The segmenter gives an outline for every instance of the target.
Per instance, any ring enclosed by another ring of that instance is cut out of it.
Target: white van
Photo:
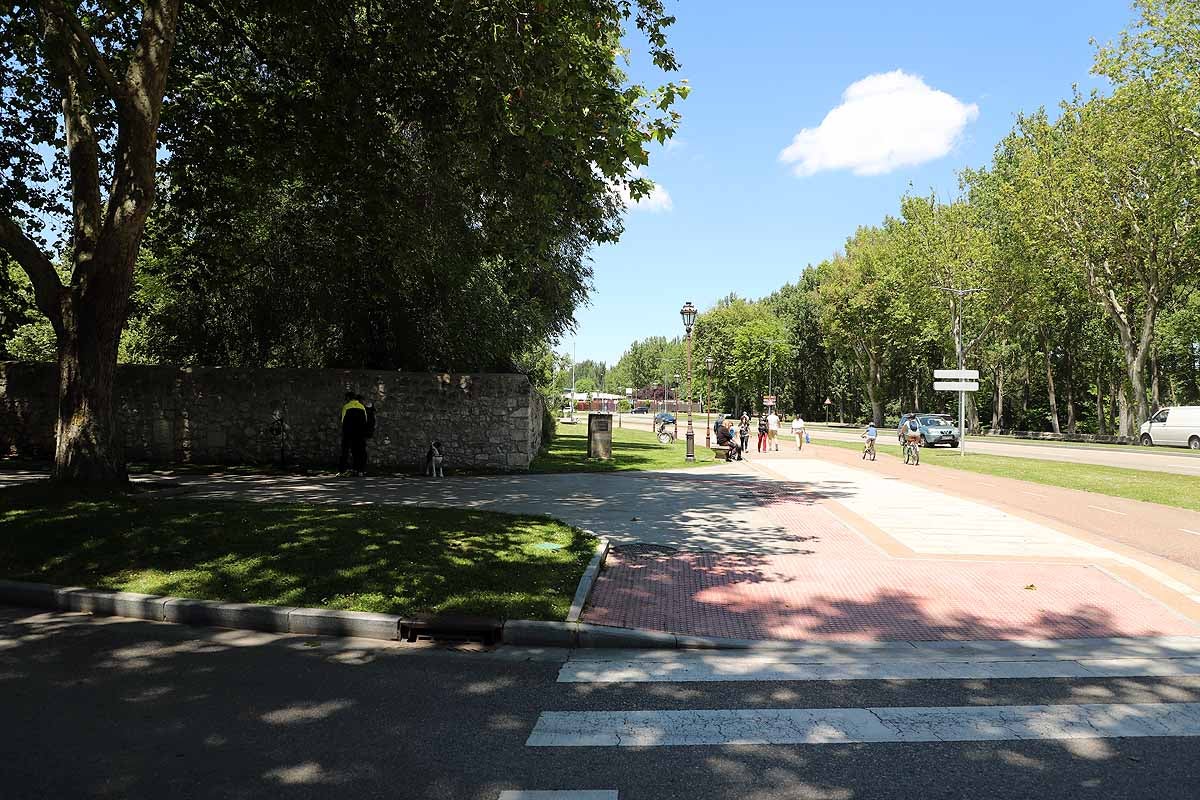
[[[1156,412],[1140,429],[1140,443],[1145,446],[1164,445],[1189,447],[1194,450],[1200,450],[1200,406],[1186,406],[1184,407],[1165,407]]]

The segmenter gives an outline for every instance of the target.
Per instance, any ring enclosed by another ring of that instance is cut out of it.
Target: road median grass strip
[[[608,461],[589,460],[587,448],[587,425],[585,420],[575,425],[559,424],[553,443],[547,452],[540,455],[531,465],[530,471],[540,473],[625,471],[671,469],[716,464],[711,450],[703,446],[704,438],[703,420],[695,429],[696,439],[696,462],[685,461],[686,446],[683,437],[687,421],[680,420],[680,440],[668,445],[661,444],[652,432],[627,428],[613,428],[612,459]]]
[[[565,620],[579,579],[595,551],[595,537],[548,518],[454,509],[323,504],[268,504],[98,493],[66,494],[44,483],[0,490],[0,578],[229,602],[325,608],[407,615],[423,612],[550,620]]]
[[[956,449],[921,448],[921,464],[930,464],[982,474],[1024,481],[1200,511],[1200,477],[1079,463],[971,453],[969,440],[966,455],[961,457]],[[824,438],[811,433],[814,443],[862,452],[862,443]],[[878,442],[878,453],[902,457],[900,445]]]

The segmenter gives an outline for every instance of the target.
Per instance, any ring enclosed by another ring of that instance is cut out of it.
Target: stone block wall
[[[340,452],[339,412],[348,388],[376,404],[376,432],[367,447],[371,466],[398,469],[422,463],[431,440],[442,441],[448,466],[523,471],[537,454],[542,442],[542,398],[525,376],[506,374],[462,374],[442,375],[371,370],[342,370],[185,368],[120,365],[116,377],[116,400],[128,461],[149,463],[262,464],[279,463],[281,446],[287,463],[315,467],[336,465]],[[0,456],[47,459],[53,456],[57,371],[54,364],[0,362]],[[281,441],[276,411],[286,427],[286,438]]]

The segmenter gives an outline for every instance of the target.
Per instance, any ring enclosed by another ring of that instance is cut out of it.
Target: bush
[[[542,432],[541,443],[539,452],[544,453],[548,451],[556,435],[557,429],[557,418],[555,412],[559,398],[540,395],[540,401],[542,420]]]

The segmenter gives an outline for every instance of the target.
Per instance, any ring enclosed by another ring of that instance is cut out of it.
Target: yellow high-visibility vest
[[[341,410],[340,422],[344,422],[345,416],[348,410],[355,409],[361,410],[365,413],[365,406],[357,400],[350,400],[344,404]]]

